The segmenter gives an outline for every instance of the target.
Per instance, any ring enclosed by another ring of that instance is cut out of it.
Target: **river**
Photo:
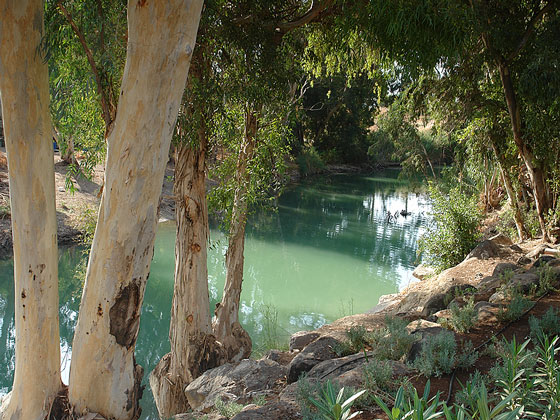
[[[256,355],[271,347],[286,347],[291,333],[301,330],[313,329],[343,316],[366,311],[376,305],[380,295],[396,292],[414,281],[411,274],[416,260],[417,240],[425,225],[428,206],[425,195],[416,192],[409,182],[397,179],[397,172],[389,170],[368,176],[354,175],[337,175],[310,179],[290,188],[280,197],[276,211],[260,211],[250,216],[246,237],[244,281],[240,314],[240,321],[252,337]],[[146,375],[169,349],[168,332],[173,285],[175,224],[168,222],[159,225],[149,280],[143,305],[135,359],[145,368]],[[72,335],[78,312],[82,283],[81,276],[74,273],[85,266],[85,255],[79,247],[60,249],[59,257],[61,342],[63,381],[68,380]],[[0,263],[0,395],[9,392],[13,379],[14,357],[14,312],[13,263],[7,260]],[[209,289],[212,309],[221,296],[225,277],[224,256],[228,240],[215,226],[212,230],[208,257]],[[157,415],[150,391],[146,389],[142,402],[144,419],[156,419]],[[407,217],[399,216],[387,222],[387,211],[394,215],[404,209],[411,213]]]

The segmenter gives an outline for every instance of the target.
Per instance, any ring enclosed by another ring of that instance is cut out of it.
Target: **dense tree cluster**
[[[484,1],[431,0],[422,2],[326,0],[210,0],[130,1],[27,0],[0,0],[0,93],[9,167],[14,244],[16,325],[16,369],[13,391],[0,410],[0,419],[43,419],[50,404],[63,391],[75,412],[93,411],[120,420],[138,418],[143,370],[133,359],[139,316],[153,252],[159,197],[165,167],[170,157],[174,160],[177,233],[175,283],[170,331],[171,350],[149,377],[160,414],[166,418],[188,409],[182,389],[205,370],[250,355],[252,341],[237,320],[242,285],[245,226],[249,212],[282,190],[286,168],[296,161],[305,173],[332,162],[374,166],[398,162],[409,175],[420,173],[427,179],[439,178],[441,164],[464,183],[452,196],[481,194],[486,207],[496,206],[492,193],[500,184],[506,190],[518,238],[539,234],[545,241],[558,232],[560,181],[560,5],[556,0]],[[54,136],[70,166],[68,184],[104,161],[105,176],[96,230],[92,245],[74,341],[69,388],[61,389],[58,344],[58,285],[52,147]],[[209,206],[220,214],[229,236],[225,290],[213,318],[209,308],[206,260]],[[218,185],[207,194],[206,177],[216,180]],[[528,227],[531,214],[539,224],[536,232]]]

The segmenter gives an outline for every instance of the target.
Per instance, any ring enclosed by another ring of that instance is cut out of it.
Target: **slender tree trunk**
[[[14,258],[15,324],[16,335],[15,342],[15,372],[12,392],[4,401],[0,409],[0,418],[12,420],[43,420],[62,385],[60,374],[60,352],[58,306],[58,260],[54,178],[54,165],[49,106],[48,73],[47,66],[38,52],[43,32],[43,3],[39,0],[22,0],[16,1],[0,0],[0,93],[2,97],[2,110],[8,162]]]
[[[245,121],[245,132],[238,158],[236,170],[236,188],[234,196],[229,236],[228,249],[226,253],[226,278],[222,300],[216,307],[215,318],[213,326],[216,337],[224,346],[231,361],[238,361],[249,356],[251,352],[252,343],[248,334],[241,326],[238,320],[238,315],[243,278],[245,230],[247,213],[247,194],[250,177],[248,170],[248,164],[252,158],[256,144],[257,118],[255,112],[247,111]]]
[[[134,362],[134,351],[139,325],[140,312],[151,261],[157,224],[157,209],[170,142],[186,80],[201,12],[202,0],[172,0],[166,1],[130,0],[128,6],[128,48],[117,115],[109,137],[103,195],[101,200],[96,231],[93,241],[74,339],[70,375],[69,400],[79,414],[88,411],[98,412],[107,418],[122,420],[137,418],[140,413],[138,402],[142,391],[140,384],[143,369]]]
[[[496,157],[504,183],[512,208],[514,215],[514,220],[518,234],[519,241],[523,241],[527,236],[518,200],[509,173],[506,168],[504,157],[499,151],[496,142],[492,139],[490,139],[492,148]]]
[[[184,387],[208,369],[218,366],[226,362],[225,352],[212,333],[208,286],[207,260],[208,222],[205,182],[205,165],[206,143],[204,128],[200,129],[198,147],[184,144],[177,146],[174,190],[175,194],[177,231],[175,249],[175,279],[169,338],[172,350],[162,358],[150,376],[150,384],[156,403],[160,417],[169,418],[173,415],[186,412],[189,406],[184,393]]]
[[[506,63],[502,60],[498,65],[505,96],[511,121],[514,141],[527,168],[531,180],[535,203],[541,229],[543,237],[543,241],[548,241],[549,237],[546,227],[544,216],[549,207],[550,207],[544,173],[543,169],[537,164],[531,149],[522,137],[522,128],[520,108],[518,104],[509,69]]]

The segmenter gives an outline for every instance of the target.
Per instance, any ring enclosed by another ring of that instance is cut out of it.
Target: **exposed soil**
[[[96,214],[100,199],[99,194],[103,182],[104,172],[104,165],[98,165],[94,168],[91,181],[82,176],[74,177],[74,192],[67,188],[66,182],[69,165],[61,160],[58,150],[54,155],[55,169],[56,210],[58,229],[58,239],[59,245],[69,245],[80,241],[86,221],[88,212]],[[160,219],[174,219],[173,182],[173,165],[171,161],[167,166],[162,187],[162,194],[160,200]],[[0,217],[0,258],[7,258],[12,256],[11,218],[9,214],[5,214]],[[5,148],[0,148],[0,205],[9,208],[9,191],[8,172],[5,155]]]

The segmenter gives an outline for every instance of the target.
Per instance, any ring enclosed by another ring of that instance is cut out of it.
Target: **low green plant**
[[[554,268],[548,264],[544,264],[537,268],[537,273],[539,277],[538,290],[538,295],[540,296],[545,294],[553,290],[556,282],[556,274]]]
[[[355,417],[359,413],[350,414],[350,410],[355,401],[367,391],[356,392],[351,388],[342,388],[337,384],[327,380],[325,383],[313,382],[302,376],[297,383],[297,388],[296,399],[300,407],[303,419],[306,420],[347,420]]]
[[[481,388],[485,387],[488,379],[477,370],[470,375],[469,379],[466,384],[462,385],[455,395],[455,400],[458,405],[465,407],[476,407]],[[474,415],[473,411],[469,414]],[[494,401],[490,401],[491,403]]]
[[[320,155],[314,147],[307,147],[303,148],[299,155],[297,156],[296,160],[301,174],[305,176],[319,172],[324,169],[325,165]]]
[[[451,303],[450,308],[450,318],[441,321],[443,326],[461,333],[467,333],[476,323],[478,318],[478,314],[475,308],[474,296],[471,296],[461,308],[456,302]]]
[[[225,402],[218,398],[215,403],[215,408],[218,413],[225,417],[229,419],[241,412],[244,407],[244,405],[232,401],[230,402]]]
[[[423,256],[424,262],[431,266],[439,272],[460,263],[476,245],[481,236],[479,229],[482,217],[477,205],[477,196],[467,196],[458,188],[452,188],[447,195],[432,183],[429,187],[429,194],[432,204],[432,211],[433,223],[428,227],[426,233],[419,239],[419,250]]]
[[[85,206],[78,212],[77,227],[81,232],[81,242],[87,246],[92,243],[95,232],[97,221],[97,209]]]
[[[255,396],[252,401],[252,403],[258,406],[264,406],[267,402],[266,397],[264,394],[260,394],[260,395]]]
[[[329,420],[349,420],[362,413],[361,412],[357,412],[350,414],[353,403],[367,391],[363,390],[353,394],[347,398],[344,395],[344,387],[337,391],[331,382],[327,381],[321,393],[318,398],[310,398],[310,402],[315,406],[324,419]]]
[[[377,329],[367,335],[367,339],[377,359],[383,360],[387,359],[392,360],[398,360],[408,353],[416,339],[406,328],[408,324],[406,320],[396,317],[385,317],[385,327]]]
[[[560,312],[557,308],[550,307],[544,315],[540,319],[532,315],[529,319],[529,323],[532,337],[539,339],[541,339],[547,336],[552,337],[550,336],[560,335]]]
[[[366,338],[367,332],[364,326],[353,326],[348,330],[346,331],[346,335],[349,340],[351,347],[357,351],[362,351],[368,343]]]
[[[394,401],[395,393],[398,381],[393,380],[393,370],[391,362],[384,360],[380,360],[373,358],[363,366],[362,375],[364,388],[367,390],[366,405],[368,405],[374,401],[372,396],[377,396],[387,403]]]
[[[463,347],[461,352],[457,356],[456,367],[461,369],[468,370],[475,364],[479,357],[479,353],[475,350],[473,345],[470,340],[463,343]]]
[[[397,391],[393,407],[390,409],[381,398],[374,396],[374,400],[387,416],[389,420],[431,420],[440,419],[443,413],[441,410],[442,404],[439,400],[439,392],[431,399],[429,399],[430,384],[429,380],[426,384],[422,397],[419,397],[416,389],[412,389],[412,396],[407,395],[406,389],[403,385]]]
[[[427,339],[423,343],[420,353],[412,365],[426,377],[434,376],[438,377],[444,374],[450,373],[456,365],[457,359],[457,345],[453,333],[448,331],[442,331],[442,332]]]
[[[506,307],[501,307],[498,314],[498,318],[502,321],[514,321],[518,319],[529,309],[534,306],[534,302],[533,302],[526,297],[516,292],[515,292],[513,297]]]

